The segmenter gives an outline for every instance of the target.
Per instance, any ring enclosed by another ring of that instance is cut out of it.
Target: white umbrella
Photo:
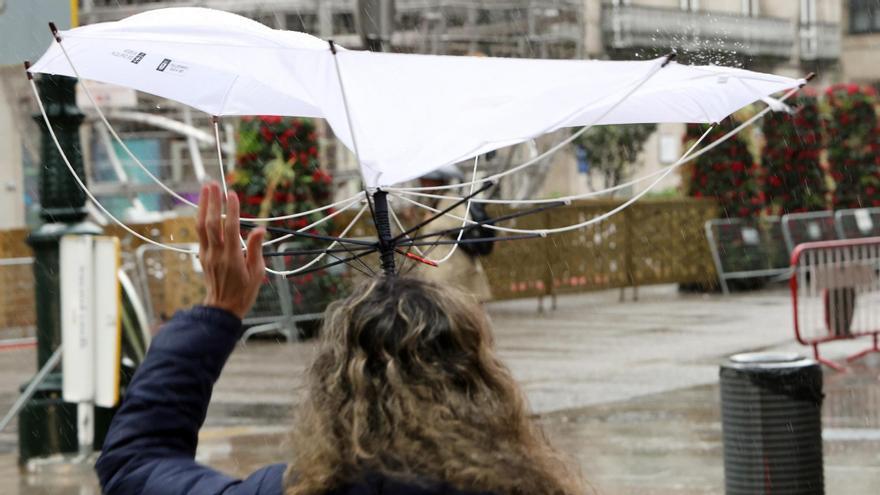
[[[346,50],[307,34],[275,30],[234,14],[203,8],[158,9],[114,22],[91,25],[54,33],[57,40],[29,71],[35,73],[58,74],[116,84],[175,100],[214,115],[281,115],[325,118],[339,139],[356,154],[366,185],[370,187],[379,242],[365,244],[381,252],[385,272],[392,273],[394,250],[408,242],[418,251],[418,244],[405,233],[391,238],[386,194],[404,191],[390,187],[475,156],[565,127],[585,127],[547,152],[556,151],[592,125],[673,122],[713,123],[719,121],[744,106],[788,89],[787,97],[806,80],[715,66],[681,66],[667,57],[645,61],[542,60],[388,54]],[[623,209],[645,193],[640,193],[612,211],[584,222],[551,230],[527,231],[492,225],[486,227],[527,237],[567,231],[595,223]],[[458,185],[471,187],[471,193],[455,204],[468,203],[488,182],[536,163],[544,155],[502,173]],[[708,147],[691,154],[702,138],[677,162],[662,172],[654,184],[685,162],[712,148],[764,113],[768,108]],[[74,178],[104,213],[142,240],[175,250],[127,228],[100,205],[78,176]],[[321,255],[288,275],[308,269],[339,243],[365,243],[361,241],[323,237],[334,242]],[[273,219],[296,217],[359,201],[360,195],[310,211]],[[304,228],[269,242],[277,242],[291,236],[315,237],[301,232],[333,217],[333,213]],[[183,199],[144,168],[147,174],[173,196]],[[462,229],[473,221],[461,217]],[[105,122],[130,156],[137,160]],[[219,145],[219,131],[215,120],[215,134]],[[449,214],[452,206],[436,214]],[[61,156],[73,171],[59,145]],[[451,251],[436,263],[448,260]]]
[[[573,126],[657,122],[717,122],[742,107],[778,92],[799,86],[803,80],[725,67],[679,65],[664,58],[644,61],[541,60],[375,53],[331,48],[329,43],[304,33],[276,30],[234,14],[204,8],[174,8],[149,11],[115,22],[89,25],[58,33],[77,73],[84,78],[125,86],[187,104],[213,115],[278,115],[326,118],[338,138],[358,155],[367,186],[390,186],[504,146],[519,143],[557,129]],[[73,68],[56,43],[30,68],[31,72],[75,76]]]

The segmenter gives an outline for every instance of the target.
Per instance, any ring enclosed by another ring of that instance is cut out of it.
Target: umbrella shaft
[[[391,228],[389,216],[387,197],[387,192],[378,189],[373,195],[373,199],[375,210],[375,224],[377,231],[379,242],[379,248],[381,264],[384,273],[389,276],[393,276],[395,271],[394,247],[391,235]]]

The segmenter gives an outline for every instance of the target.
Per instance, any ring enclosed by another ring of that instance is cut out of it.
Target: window
[[[308,14],[292,13],[285,16],[286,28],[288,30],[310,33],[317,33],[317,16],[314,14]]]
[[[699,0],[680,0],[680,9],[688,11],[697,11],[699,8]]]
[[[801,25],[810,25],[815,24],[816,20],[816,0],[801,0],[800,5],[800,21]]]
[[[875,33],[880,32],[880,3],[876,0],[849,0],[849,30],[851,34]]]
[[[356,34],[356,29],[354,14],[350,13],[336,13],[332,15],[333,34]]]

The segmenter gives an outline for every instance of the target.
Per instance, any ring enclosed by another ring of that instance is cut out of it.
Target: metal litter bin
[[[793,353],[752,353],[733,356],[720,370],[725,483],[726,495],[824,495],[824,480],[821,430],[822,372],[820,365],[814,361]]]

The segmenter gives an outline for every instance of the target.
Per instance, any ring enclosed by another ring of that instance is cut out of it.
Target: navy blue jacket
[[[230,477],[194,461],[198,438],[198,432],[204,421],[214,385],[242,333],[241,321],[231,313],[216,308],[196,307],[188,311],[177,313],[154,338],[144,361],[138,369],[111,424],[95,468],[105,495],[180,495],[184,494],[267,495],[282,495],[285,464],[275,464],[262,468],[243,480]],[[444,484],[412,485],[392,480],[377,474],[366,474],[361,482],[333,490],[329,495],[466,495]]]

